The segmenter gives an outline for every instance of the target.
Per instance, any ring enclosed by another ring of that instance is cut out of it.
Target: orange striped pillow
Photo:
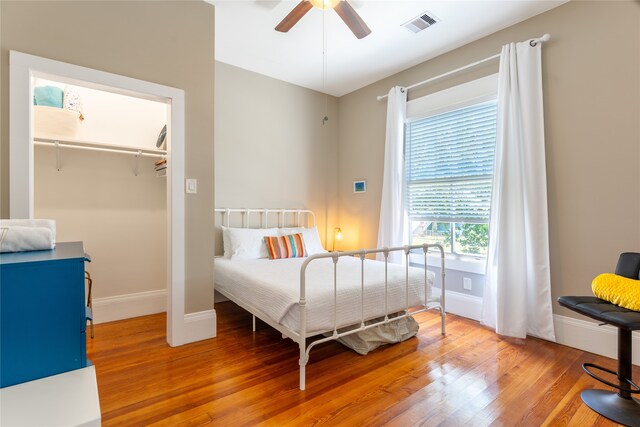
[[[303,238],[301,233],[294,234],[283,236],[265,236],[264,239],[269,253],[270,259],[278,259],[300,257],[306,257],[307,255],[304,244]]]

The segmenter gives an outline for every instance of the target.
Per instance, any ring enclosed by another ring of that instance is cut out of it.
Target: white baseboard
[[[482,307],[482,298],[453,291],[446,291],[445,297],[445,312],[478,321],[480,320]],[[431,294],[435,297],[440,296],[442,289],[434,287]]]
[[[135,317],[158,313],[166,311],[166,301],[167,297],[166,290],[162,290],[150,291],[110,297],[98,298],[93,298],[93,315],[95,324],[125,319]]]
[[[554,314],[554,324],[557,343],[565,345],[585,351],[611,358],[617,359],[617,351],[618,345],[617,340],[618,332],[618,328],[608,325],[598,326],[597,323],[565,316]],[[632,334],[632,360],[633,364],[640,366],[640,335],[636,332]]]
[[[93,299],[93,306],[94,324],[102,323],[147,315],[164,312],[166,311],[166,290],[161,290]],[[216,313],[214,309],[199,312],[184,314],[182,332],[178,345],[185,344],[215,337],[217,332],[216,323]]]
[[[194,313],[185,314],[184,319],[184,330],[183,344],[199,341],[215,337],[217,334],[217,321],[215,309],[208,310]]]

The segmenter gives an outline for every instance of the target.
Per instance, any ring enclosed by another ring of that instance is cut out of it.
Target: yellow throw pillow
[[[640,280],[635,280],[613,274],[607,273],[597,276],[592,283],[592,289],[595,296],[599,298],[620,306],[631,310],[640,311]]]

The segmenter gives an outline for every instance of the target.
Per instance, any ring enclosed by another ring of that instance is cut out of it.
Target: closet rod
[[[120,149],[107,148],[86,146],[69,144],[63,142],[59,142],[57,147],[70,148],[81,149],[85,150],[106,152],[126,154],[130,154],[135,156],[139,156],[161,158],[165,157],[167,155],[164,153],[155,153],[145,152],[138,149],[135,151]],[[34,140],[34,145],[52,146],[56,146],[55,141],[40,141]]]
[[[501,53],[499,53],[494,55],[461,67],[442,74],[417,83],[404,88],[406,91],[432,82],[451,75],[467,69],[471,68],[498,58],[500,57]],[[533,48],[536,44],[546,42],[550,40],[550,34],[547,33],[542,36],[538,38],[530,39],[529,43]],[[388,94],[377,96],[378,101],[382,100],[388,97]]]

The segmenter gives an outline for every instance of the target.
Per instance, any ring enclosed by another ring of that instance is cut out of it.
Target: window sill
[[[453,254],[445,254],[445,270],[453,270],[471,273],[484,275],[486,270],[486,258],[477,258],[470,256],[465,256]],[[441,260],[439,255],[435,255],[431,253],[427,257],[427,262],[429,267],[440,267]],[[424,259],[423,255],[417,254],[410,254],[410,262],[413,264],[424,265]]]

